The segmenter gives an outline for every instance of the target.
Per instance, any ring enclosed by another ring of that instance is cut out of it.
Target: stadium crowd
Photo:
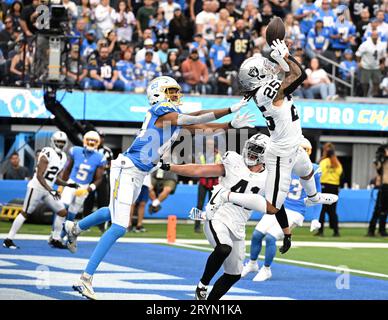
[[[71,39],[71,47],[68,51],[69,58],[63,68],[67,81],[82,89],[129,91],[139,93],[144,92],[149,81],[159,75],[173,76],[181,85],[184,93],[232,95],[239,93],[237,78],[238,69],[245,58],[254,55],[269,56],[270,49],[265,40],[265,30],[271,18],[276,15],[282,18],[286,27],[286,38],[292,53],[307,69],[308,78],[296,94],[301,97],[332,100],[350,93],[349,88],[331,79],[332,67],[321,55],[338,63],[335,75],[351,85],[354,74],[354,95],[388,97],[388,67],[387,50],[388,28],[388,0],[294,0],[141,0],[62,0],[69,17],[68,36],[80,37]],[[42,0],[3,0],[0,14],[0,80],[2,85],[40,85],[42,78],[42,68],[34,59],[47,48],[37,35],[36,21],[39,15],[35,10]]]

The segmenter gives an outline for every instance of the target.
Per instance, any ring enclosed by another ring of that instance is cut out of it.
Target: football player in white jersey
[[[65,133],[61,131],[56,131],[51,138],[51,147],[46,147],[42,149],[39,155],[35,172],[33,177],[27,186],[27,191],[23,206],[23,211],[18,215],[14,221],[7,237],[3,243],[3,247],[11,249],[18,249],[13,240],[16,234],[26,220],[29,214],[33,213],[39,204],[43,202],[56,214],[53,233],[49,243],[53,247],[64,249],[68,248],[62,244],[60,235],[67,213],[64,205],[60,198],[60,194],[52,188],[54,184],[76,188],[79,186],[75,183],[68,183],[61,179],[59,175],[63,169],[67,161],[66,153],[63,151],[67,143],[67,137]]]
[[[241,206],[230,203],[220,204],[219,191],[225,189],[229,189],[241,194],[264,194],[264,190],[267,173],[263,164],[263,155],[269,139],[266,135],[259,133],[247,140],[244,146],[242,156],[230,150],[223,155],[221,164],[207,164],[203,165],[195,164],[178,165],[168,164],[163,164],[161,168],[187,177],[220,177],[219,185],[215,186],[212,193],[213,195],[206,207],[206,218],[204,226],[204,231],[207,238],[214,250],[209,257],[202,277],[196,289],[195,296],[196,300],[218,300],[240,279],[245,255],[245,230],[246,224],[251,215],[252,211]],[[215,282],[212,290],[207,298],[207,286],[223,264],[225,273]]]
[[[239,71],[239,82],[246,99],[252,98],[266,120],[270,136],[270,141],[265,154],[265,162],[268,174],[265,197],[256,197],[257,210],[263,212],[275,215],[285,235],[283,242],[282,253],[287,252],[291,246],[291,234],[283,204],[287,196],[291,180],[292,172],[301,178],[301,184],[307,194],[306,205],[325,204],[331,204],[339,200],[336,195],[317,192],[313,176],[314,172],[312,164],[306,152],[299,146],[303,137],[299,117],[291,95],[298,86],[307,78],[302,66],[290,55],[284,41],[274,40],[272,47],[271,57],[278,62],[279,66],[262,57],[254,56],[244,61]],[[235,194],[232,202],[238,204],[244,203],[245,199],[239,199],[239,194]],[[280,65],[284,69],[283,80],[279,80],[280,72]]]

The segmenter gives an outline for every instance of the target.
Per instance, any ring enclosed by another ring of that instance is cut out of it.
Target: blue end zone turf
[[[177,247],[152,244],[130,243],[119,243],[114,246],[98,269],[93,282],[96,293],[100,299],[153,299],[193,299],[193,292],[202,272],[209,253]],[[45,241],[29,240],[15,240],[22,249],[14,250],[0,249],[0,299],[83,299],[71,290],[71,285],[77,280],[96,244],[95,242],[79,242],[79,252],[74,255],[67,251],[49,248]],[[347,282],[341,281],[340,275],[334,272],[275,263],[272,268],[273,278],[265,282],[252,282],[253,274],[239,281],[233,289],[228,293],[228,297],[234,299],[360,299],[387,299],[388,281],[350,275],[347,289],[338,289],[336,283],[347,287]]]

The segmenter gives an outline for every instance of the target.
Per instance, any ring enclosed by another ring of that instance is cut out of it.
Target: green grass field
[[[294,247],[286,255],[277,254],[278,258],[288,259],[327,265],[336,266],[344,265],[351,269],[355,269],[370,272],[380,273],[388,275],[388,249],[374,248],[347,248],[303,247]],[[340,231],[342,237],[331,237],[332,232],[328,228],[326,231],[327,236],[321,237],[314,237],[307,227],[298,228],[293,231],[293,241],[318,241],[323,243],[328,242],[350,242],[379,243],[388,243],[388,239],[376,236],[375,238],[365,237],[366,232],[365,228],[342,228]],[[138,233],[128,232],[124,237],[133,238],[166,238],[167,225],[163,224],[144,224],[148,232],[142,233]],[[198,234],[194,232],[194,228],[192,224],[177,224],[177,239],[206,239],[203,233]],[[51,226],[47,225],[24,224],[19,233],[29,234],[48,235],[51,230]],[[11,225],[10,222],[0,221],[0,233],[7,233]],[[101,236],[100,231],[96,227],[83,234],[85,236]],[[247,226],[247,239],[250,239],[254,226]],[[201,245],[197,248],[208,247],[205,245]],[[261,254],[265,254],[263,249]],[[249,252],[249,246],[246,251]]]

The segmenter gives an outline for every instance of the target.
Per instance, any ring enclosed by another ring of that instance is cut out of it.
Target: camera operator
[[[340,181],[343,171],[342,165],[341,164],[335,153],[335,146],[331,143],[325,143],[323,147],[323,152],[322,157],[319,163],[320,168],[322,171],[321,180],[322,188],[322,192],[335,194],[338,195],[339,191]],[[336,211],[336,203],[330,205],[323,205],[320,216],[319,221],[321,223],[321,227],[315,236],[323,236],[325,217],[326,211],[329,215],[329,224],[333,231],[333,237],[339,237],[338,222],[338,217]]]
[[[374,163],[376,168],[377,174],[376,181],[376,185],[379,189],[373,215],[370,221],[367,236],[375,236],[375,232],[377,220],[379,220],[379,231],[380,235],[384,237],[388,236],[386,229],[386,223],[388,212],[388,144],[379,147],[376,153],[376,158]]]

